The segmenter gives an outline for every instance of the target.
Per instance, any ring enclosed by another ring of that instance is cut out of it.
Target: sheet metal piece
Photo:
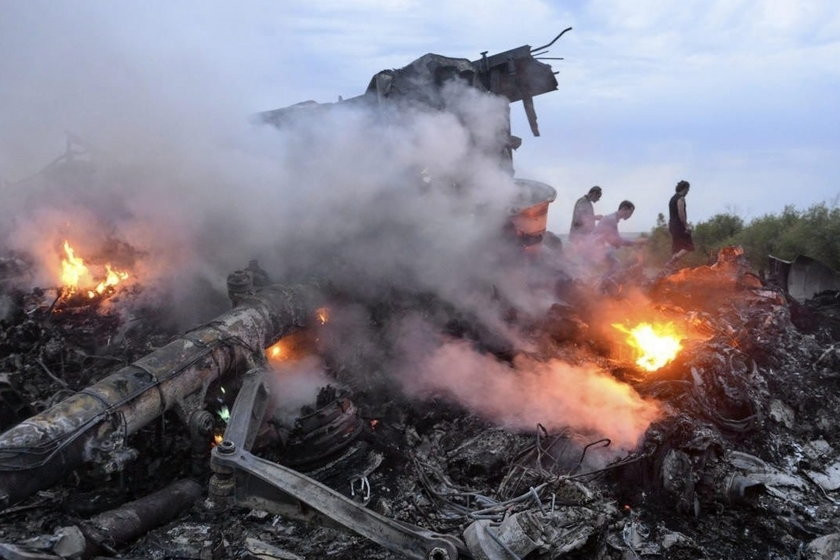
[[[787,275],[787,290],[791,297],[802,303],[812,298],[818,293],[829,290],[834,291],[840,290],[840,275],[821,262],[801,254],[791,262]]]

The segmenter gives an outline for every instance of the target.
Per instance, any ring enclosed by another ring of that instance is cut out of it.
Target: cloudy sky
[[[66,129],[89,138],[105,127],[130,129],[132,134],[164,134],[148,123],[163,120],[173,124],[167,135],[179,135],[179,123],[214,122],[220,128],[252,113],[308,100],[328,102],[362,93],[372,75],[382,69],[401,67],[427,52],[476,60],[481,51],[498,52],[524,44],[543,45],[568,26],[574,27],[551,49],[560,90],[535,98],[542,137],[532,138],[520,104],[512,106],[513,132],[525,140],[514,158],[518,176],[551,183],[559,192],[548,225],[565,232],[574,199],[595,183],[606,189],[597,209],[605,214],[625,198],[635,201],[638,213],[622,228],[632,232],[650,229],[680,178],[692,181],[688,215],[695,223],[723,211],[735,211],[747,219],[794,205],[802,209],[819,202],[836,203],[840,192],[840,102],[840,2],[803,0],[605,1],[478,0],[445,2],[441,0],[169,1],[164,2],[0,0],[0,178],[11,183],[40,168],[63,150]]]

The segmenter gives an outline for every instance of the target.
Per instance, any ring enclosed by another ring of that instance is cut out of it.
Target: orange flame
[[[123,272],[113,269],[110,264],[105,264],[106,272],[106,279],[98,284],[94,290],[98,294],[103,294],[107,288],[118,285],[122,281],[127,280],[129,276],[128,272]]]
[[[224,438],[223,434],[215,434],[213,438],[212,446],[214,447],[219,445],[224,439]]]
[[[66,239],[63,244],[65,256],[61,260],[61,285],[66,288],[68,294],[74,294],[83,284],[94,284],[89,268],[81,257],[76,256],[75,251]],[[105,264],[106,275],[105,279],[97,284],[94,288],[87,290],[88,297],[92,298],[105,293],[108,289],[116,286],[129,278],[129,273],[114,269],[110,264]]]
[[[74,250],[66,239],[63,245],[65,256],[61,262],[61,281],[63,286],[69,289],[71,293],[77,290],[80,282],[84,279],[89,278],[89,271],[83,260],[75,255]]]
[[[329,309],[325,307],[321,307],[316,310],[316,315],[321,325],[326,324],[329,320]]]
[[[614,322],[613,327],[628,335],[626,341],[633,349],[636,355],[636,365],[647,371],[656,371],[675,359],[682,347],[681,341],[686,337],[681,335],[673,323],[659,324],[641,323],[631,329]]]
[[[283,340],[282,339],[273,345],[266,349],[265,353],[268,360],[275,363],[284,361],[288,358],[287,351],[283,344]]]

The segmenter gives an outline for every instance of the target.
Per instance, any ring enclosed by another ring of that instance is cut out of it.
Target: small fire
[[[287,357],[287,352],[283,344],[283,340],[282,339],[273,345],[266,349],[266,353],[267,359],[271,362],[280,362],[284,361]]]
[[[213,438],[213,441],[212,446],[215,447],[219,445],[224,439],[224,438],[223,434],[215,434]]]
[[[279,366],[298,361],[313,354],[313,343],[309,332],[303,331],[299,331],[288,334],[270,346],[265,349],[265,356],[270,365]]]
[[[636,356],[636,364],[646,371],[655,371],[666,365],[674,359],[682,348],[681,342],[685,337],[680,334],[673,323],[657,324],[641,323],[631,329],[614,322],[613,327],[628,335],[626,341],[634,349]]]
[[[118,271],[113,269],[110,264],[105,264],[106,272],[106,279],[98,284],[94,290],[89,292],[89,297],[94,297],[93,293],[101,295],[109,288],[117,285],[121,282],[128,279],[129,275],[127,272]]]
[[[321,307],[316,310],[316,315],[321,325],[326,324],[329,320],[329,309],[325,307]]]
[[[90,285],[94,283],[90,270],[81,257],[76,256],[75,251],[66,239],[63,244],[64,256],[61,262],[61,282],[68,295],[74,294],[85,284]],[[94,298],[98,295],[102,295],[112,288],[129,278],[129,273],[117,270],[108,263],[105,267],[105,279],[100,282],[93,288],[86,291],[89,298]]]
[[[63,245],[65,256],[62,260],[61,265],[61,281],[63,286],[67,288],[73,293],[77,290],[81,281],[89,278],[89,271],[83,260],[75,255],[74,250],[66,239]]]

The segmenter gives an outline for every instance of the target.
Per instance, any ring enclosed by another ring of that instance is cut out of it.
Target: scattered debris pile
[[[551,320],[528,332],[539,353],[579,355],[582,349],[645,397],[661,403],[662,413],[634,452],[609,454],[609,439],[590,440],[572,431],[551,432],[538,424],[531,432],[494,426],[441,396],[421,402],[387,390],[372,391],[364,371],[343,371],[291,420],[277,410],[283,394],[268,351],[227,370],[219,357],[196,361],[185,348],[178,351],[194,370],[199,362],[222,373],[200,386],[192,416],[168,410],[159,402],[145,424],[132,427],[135,408],[103,401],[96,382],[147,370],[171,344],[198,345],[205,355],[214,351],[198,329],[152,351],[162,340],[131,334],[154,332],[154,316],[134,318],[132,329],[93,302],[66,316],[39,290],[3,289],[8,309],[1,325],[3,428],[0,477],[6,484],[0,558],[92,558],[99,554],[127,558],[294,558],[298,557],[533,558],[710,558],[830,558],[837,550],[840,449],[836,417],[840,363],[837,343],[828,332],[805,334],[793,325],[786,293],[766,286],[746,269],[738,251],[729,251],[713,266],[682,270],[647,287],[660,307],[687,316],[703,336],[689,342],[673,362],[651,373],[606,351],[597,329],[550,330]],[[88,441],[82,465],[65,448],[20,442],[12,434],[34,421],[19,422],[62,401],[93,397],[89,411],[97,426],[70,415],[49,422],[72,424],[58,440]],[[312,301],[294,317],[301,333],[285,339],[282,331],[264,336],[263,349],[277,338],[286,343],[286,363],[324,350],[319,339],[330,337],[326,312]],[[276,289],[234,284],[232,317]],[[565,311],[576,324],[589,324],[595,319],[569,305]],[[197,390],[191,387],[170,400],[183,406]],[[220,336],[248,346],[243,333]],[[286,291],[289,301],[310,301]],[[574,284],[579,298],[590,288]],[[130,526],[113,519],[138,519]]]
[[[532,98],[557,88],[551,67],[538,60],[562,33],[544,47],[525,46],[474,61],[426,55],[405,68],[377,73],[363,95],[334,105],[378,107],[377,118],[398,118],[401,109],[448,110],[470,125],[461,129],[495,174],[459,172],[431,177],[419,159],[397,177],[421,193],[459,200],[452,219],[474,213],[500,230],[470,248],[486,258],[487,270],[467,270],[464,252],[453,251],[468,291],[414,280],[420,268],[441,263],[387,258],[372,262],[401,269],[384,279],[368,262],[352,262],[385,246],[363,242],[346,256],[329,251],[300,271],[289,265],[280,283],[253,261],[226,277],[231,309],[187,331],[172,326],[165,300],[144,297],[144,278],[133,267],[134,248],[116,241],[93,259],[67,239],[46,239],[62,255],[59,287],[37,287],[33,254],[0,253],[0,559],[46,560],[115,557],[128,559],[413,558],[429,560],[719,558],[822,560],[840,555],[839,329],[832,328],[838,301],[824,270],[806,261],[778,264],[787,280],[773,284],[752,273],[738,247],[724,249],[716,263],[649,280],[641,266],[603,278],[596,267],[578,275],[580,261],[545,231],[548,206],[557,194],[548,184],[513,179],[512,152],[522,140],[511,135],[507,102],[522,101],[533,133],[539,135]],[[399,253],[414,253],[442,221],[394,230]],[[261,114],[261,119],[282,128],[302,116],[330,110],[328,105],[306,103]],[[518,195],[489,210],[481,197],[461,199],[486,178]],[[95,168],[69,152],[43,172],[48,175],[68,173],[85,183]],[[460,96],[493,95],[493,134],[475,134],[491,115],[466,113]],[[789,286],[802,272],[819,274],[821,289],[804,298]],[[456,227],[437,238],[433,260],[467,228]],[[383,238],[379,222],[356,233],[364,240]],[[332,269],[351,270],[352,283]]]

